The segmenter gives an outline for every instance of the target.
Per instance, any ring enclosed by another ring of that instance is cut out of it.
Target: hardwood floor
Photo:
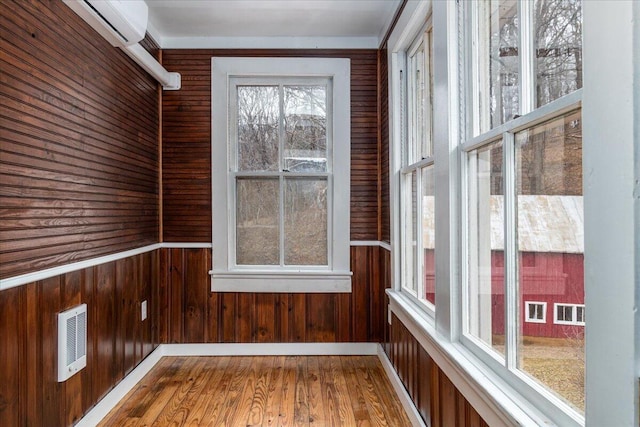
[[[404,411],[376,356],[262,356],[258,357],[164,357],[124,399],[105,417],[100,426],[368,426],[410,426],[411,424]]]

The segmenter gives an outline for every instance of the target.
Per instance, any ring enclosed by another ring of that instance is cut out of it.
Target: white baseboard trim
[[[125,397],[160,360],[163,356],[163,346],[161,345],[152,352],[130,373],[126,376],[106,395],[76,424],[76,427],[94,427]]]
[[[159,361],[162,357],[169,356],[274,356],[282,355],[297,356],[328,355],[379,355],[379,344],[375,343],[244,343],[240,344],[230,343],[222,343],[220,344],[161,344],[151,353],[130,373],[124,378],[82,418],[77,422],[76,427],[94,427],[126,396]]]
[[[388,378],[405,410],[406,413],[411,422],[413,427],[426,427],[426,425],[404,386],[383,349],[382,345],[378,344],[378,356]]]
[[[239,344],[229,343],[221,343],[219,344],[166,344],[162,345],[164,356],[275,356],[279,355],[300,356],[323,355],[377,355],[377,343],[243,343]]]

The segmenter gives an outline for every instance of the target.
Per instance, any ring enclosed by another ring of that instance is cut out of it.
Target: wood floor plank
[[[175,373],[169,377],[169,381],[166,381],[163,385],[159,385],[159,391],[148,406],[144,413],[140,416],[136,425],[145,427],[152,425],[155,420],[161,415],[163,410],[167,406],[174,395],[187,379],[191,369],[197,363],[197,359],[193,358],[185,357],[183,362]]]
[[[293,425],[294,423],[296,400],[296,376],[298,360],[298,356],[287,356],[284,361],[283,380],[281,403],[278,424],[279,427],[288,427]]]
[[[343,373],[341,360],[339,356],[329,356],[327,358],[330,367],[336,394],[335,395],[340,423],[344,426],[353,426],[356,424],[352,408],[350,391]]]
[[[246,380],[245,376],[249,375],[250,368],[252,363],[252,357],[241,357],[237,366],[231,378],[231,380],[224,404],[220,413],[214,424],[214,425],[229,426],[235,425],[230,423],[233,417],[243,392]]]
[[[350,390],[351,404],[356,426],[361,427],[367,427],[374,426],[377,424],[372,424],[371,418],[367,406],[367,402],[362,391],[362,387],[359,382],[354,364],[354,360],[353,356],[344,356],[340,357],[343,368],[343,374]]]
[[[387,421],[387,425],[410,425],[410,421],[402,407],[393,403],[399,400],[381,367],[380,363],[377,359],[365,358],[361,358],[361,363],[366,366],[369,373],[374,384],[374,389],[383,408],[388,408],[388,411],[384,411]]]
[[[274,358],[272,369],[270,373],[270,378],[267,397],[266,400],[262,425],[268,427],[277,426],[280,415],[281,404],[283,393],[284,380],[285,360],[285,356],[278,356]]]
[[[130,391],[116,407],[107,414],[99,426],[109,426],[136,425],[138,420],[146,411],[152,403],[154,398],[163,389],[165,385],[180,367],[183,361],[169,358],[162,358],[158,363],[140,382],[134,389]]]
[[[299,356],[227,357],[164,357],[99,425],[104,426],[229,426],[303,427],[346,426],[384,426],[403,427],[411,424],[376,356]]]
[[[226,356],[224,357],[216,357],[217,362],[216,366],[210,369],[211,373],[207,383],[205,384],[204,391],[196,397],[195,401],[192,406],[190,412],[184,421],[185,426],[195,427],[205,424],[206,416],[209,403],[213,400],[215,396],[219,396],[223,394],[223,390],[220,384],[225,373],[231,362],[231,357]]]
[[[308,358],[307,372],[308,394],[309,420],[311,424],[320,426],[327,425],[327,420],[325,416],[325,408],[320,377],[321,377],[319,362],[319,357],[313,356]]]
[[[293,425],[299,427],[309,427],[309,422],[308,393],[306,381],[307,375],[307,358],[301,357],[297,357],[295,384],[295,400],[294,421]]]
[[[174,425],[178,426],[185,425],[190,414],[195,410],[197,399],[204,393],[205,389],[211,382],[211,378],[217,370],[218,363],[221,362],[221,358],[213,357],[205,357],[200,360],[198,372],[194,372],[191,386],[178,406],[173,410],[172,414],[168,415],[163,418],[167,420],[167,425]]]
[[[374,426],[388,426],[387,420],[383,406],[379,399],[378,395],[374,387],[376,387],[367,367],[360,358],[355,358],[354,363],[356,366],[356,374],[364,396],[368,410],[369,415]]]
[[[269,393],[269,385],[271,378],[271,373],[274,367],[275,357],[259,357],[258,360],[257,379],[255,389],[253,395],[253,400],[250,406],[246,426],[259,426],[263,425],[266,411],[267,400]]]
[[[204,369],[206,365],[206,360],[199,359],[191,368],[187,370],[184,381],[178,383],[176,391],[163,410],[152,424],[152,427],[160,427],[170,425],[172,419],[180,409],[183,402],[192,391],[195,381]]]

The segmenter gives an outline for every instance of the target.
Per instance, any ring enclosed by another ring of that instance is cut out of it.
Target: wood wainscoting
[[[381,342],[384,337],[387,313],[385,299],[385,289],[390,285],[390,259],[388,251],[377,246],[351,246],[352,293],[303,294],[297,293],[210,293],[211,249],[162,249],[160,258],[161,276],[165,281],[160,285],[161,301],[161,322],[159,331],[162,342],[173,343],[259,343],[282,342]]]
[[[158,345],[158,271],[159,251],[150,252],[76,271],[0,292],[0,400],[0,426],[70,426],[78,420]],[[61,384],[57,382],[57,313],[82,303],[87,303],[87,367]],[[149,308],[147,320],[141,321],[140,302],[148,300]]]
[[[392,323],[390,327],[390,339],[389,344],[385,346],[385,350],[399,377],[426,424],[432,427],[489,427],[485,422],[428,354],[416,339],[396,316],[392,315]]]

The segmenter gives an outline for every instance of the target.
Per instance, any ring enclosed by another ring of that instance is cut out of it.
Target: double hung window
[[[350,291],[349,252],[349,185],[350,167],[349,63],[348,59],[262,58],[213,58],[212,65],[212,153],[215,165],[226,159],[225,166],[213,169],[213,257],[212,288],[219,291],[303,292],[308,291],[341,292]]]
[[[435,302],[435,222],[434,199],[434,165],[432,127],[432,35],[430,27],[422,30],[405,53],[406,70],[403,76],[404,95],[401,100],[403,125],[402,146],[401,191],[401,204],[402,284],[403,289],[433,310]]]
[[[471,53],[467,59],[466,95],[469,100],[463,145],[463,248],[465,263],[463,274],[463,342],[480,357],[492,364],[502,376],[522,390],[550,395],[549,405],[578,422],[582,420],[584,400],[584,344],[582,332],[545,325],[547,304],[554,307],[556,323],[559,314],[573,323],[579,315],[577,309],[559,310],[556,303],[562,301],[584,301],[583,240],[581,79],[581,4],[579,0],[486,0],[465,4],[466,43]],[[567,369],[567,357],[573,359]]]

